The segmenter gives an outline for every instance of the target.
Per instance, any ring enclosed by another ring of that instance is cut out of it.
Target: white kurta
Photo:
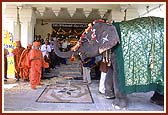
[[[47,52],[51,52],[51,48],[50,45],[47,45],[45,44],[41,46],[41,50],[44,58],[44,56],[45,56]]]

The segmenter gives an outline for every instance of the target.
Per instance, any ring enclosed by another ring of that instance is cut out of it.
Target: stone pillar
[[[3,27],[2,29],[4,30],[12,33],[14,41],[16,40],[20,40],[21,31],[20,27],[21,28],[18,18],[18,15],[17,15],[19,11],[18,12],[17,6],[12,6],[8,5],[2,8],[5,8],[2,10],[4,10],[3,14],[4,12],[3,19]]]
[[[8,4],[2,3],[3,8],[2,10],[2,14],[3,18],[2,19],[2,29],[3,31],[1,32],[6,32],[6,31],[12,34],[13,37],[6,39],[4,39],[5,36],[2,37],[3,41],[3,46],[7,48],[9,52],[9,55],[7,56],[8,66],[7,74],[8,78],[13,78],[15,77],[14,70],[15,70],[14,67],[14,60],[13,56],[12,51],[14,47],[14,45],[12,41],[19,40],[20,40],[20,24],[18,22],[17,13],[18,9],[17,11],[17,6],[15,5]],[[5,35],[5,33],[3,33],[1,34]],[[12,38],[14,39],[11,39]]]
[[[16,39],[21,40],[21,29],[20,18],[19,14],[20,16],[20,9],[21,8],[17,7],[17,17],[15,25],[15,33],[14,31]]]
[[[20,16],[21,26],[21,40],[22,46],[26,48],[28,44],[32,44],[34,35],[34,26],[36,22],[36,18],[34,12],[31,7],[25,7],[27,8],[22,8]]]

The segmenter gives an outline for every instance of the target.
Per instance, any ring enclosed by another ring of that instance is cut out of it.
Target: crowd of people
[[[50,73],[51,68],[52,69],[56,69],[61,65],[59,64],[63,64],[67,65],[66,58],[62,58],[57,56],[54,51],[54,41],[53,37],[51,40],[50,34],[47,34],[47,38],[44,40],[40,39],[41,36],[36,36],[36,38],[32,44],[28,44],[26,49],[23,47],[20,40],[15,41],[16,46],[12,51],[12,52],[14,59],[14,70],[16,81],[18,81],[21,79],[24,81],[30,81],[32,90],[33,89],[37,89],[36,88],[37,85],[41,85],[42,83],[40,82],[43,77],[43,74],[46,73]],[[62,52],[68,51],[70,44],[67,39],[61,39],[57,38],[58,43],[59,41],[59,47]],[[7,49],[5,47],[4,50],[4,81],[7,81],[8,78],[7,75],[8,66],[7,61],[7,56],[9,53]]]
[[[64,64],[67,65],[67,60],[66,58],[62,58],[57,56],[54,51],[54,40],[58,39],[57,40],[59,49],[63,52],[67,52],[67,51],[71,50],[71,49],[73,45],[71,44],[70,43],[68,39],[64,38],[65,39],[59,38],[51,38],[50,34],[47,34],[47,38],[45,40],[41,39],[41,37],[40,35],[36,35],[34,42],[32,44],[28,44],[26,49],[23,47],[20,40],[15,41],[16,46],[12,51],[12,53],[14,57],[14,70],[16,81],[18,81],[21,79],[24,81],[36,82],[41,85],[40,81],[35,80],[34,81],[33,76],[39,76],[40,79],[42,79],[44,73],[50,73],[51,68],[52,69],[56,69],[60,67],[60,64]],[[95,64],[95,59],[94,57],[92,58],[88,58],[83,61],[81,61],[81,65],[84,83],[91,83],[91,70]],[[7,76],[7,55],[9,54],[8,50],[4,48],[4,81],[7,81],[8,77]],[[32,89],[35,89],[34,83],[30,83],[32,84]],[[32,74],[37,74],[38,72],[38,75],[34,75]],[[41,64],[43,65],[38,65]],[[32,71],[35,70],[37,71]]]

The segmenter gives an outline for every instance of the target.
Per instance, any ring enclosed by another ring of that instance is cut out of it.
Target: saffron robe
[[[39,86],[41,79],[41,75],[43,66],[44,68],[48,68],[49,66],[49,64],[45,62],[42,54],[41,50],[37,49],[39,50],[35,49],[32,49],[29,53],[29,60],[28,62],[30,70],[29,79],[31,84],[31,88],[35,89],[38,84]]]
[[[19,66],[18,64],[20,71],[19,76],[23,79],[25,80],[29,78],[29,68],[27,63],[28,59],[28,55],[31,49],[26,49],[22,52],[19,62]]]
[[[18,78],[19,78],[19,74],[20,70],[18,65],[19,63],[20,58],[22,53],[25,48],[23,47],[15,47],[17,48],[13,49],[12,54],[13,52],[14,58],[15,72],[15,77]]]

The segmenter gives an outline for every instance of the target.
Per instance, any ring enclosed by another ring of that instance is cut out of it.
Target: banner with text
[[[13,56],[12,51],[16,45],[13,41],[13,37],[12,33],[8,32],[9,31],[4,31],[3,38],[4,42],[4,46],[8,51],[9,53],[7,57],[8,66],[7,75],[10,76],[14,76],[14,60]]]

